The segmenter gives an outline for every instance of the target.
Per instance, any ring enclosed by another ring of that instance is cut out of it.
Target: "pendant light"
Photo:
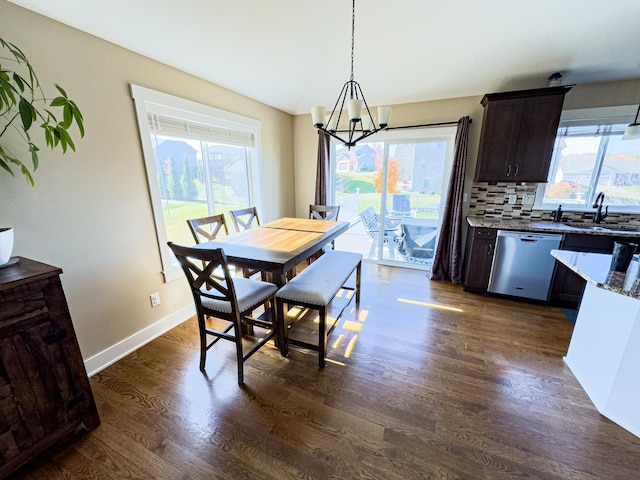
[[[313,125],[318,129],[325,132],[348,147],[355,146],[357,142],[387,127],[389,123],[392,108],[388,106],[378,106],[378,117],[379,123],[376,127],[376,121],[370,110],[360,86],[354,79],[355,13],[355,0],[353,0],[352,5],[351,65],[351,73],[350,78],[343,86],[339,96],[331,113],[327,116],[325,107],[317,106],[313,107],[311,111]],[[346,103],[348,118],[348,131],[338,131],[338,126]],[[347,133],[346,138],[339,135],[339,133]]]
[[[638,110],[636,114],[634,122],[627,127],[623,136],[622,139],[623,140],[637,139],[640,138],[640,124],[638,123],[638,119],[640,112],[640,104]]]

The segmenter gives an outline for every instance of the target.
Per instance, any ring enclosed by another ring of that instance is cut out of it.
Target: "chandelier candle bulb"
[[[335,114],[334,115],[329,117],[326,122],[327,126],[327,130],[331,132],[335,132],[337,129],[338,120],[338,116],[339,115]]]
[[[311,112],[312,118],[312,122],[315,127],[320,127],[324,125],[326,113],[326,108],[321,106],[313,107]]]
[[[363,103],[362,99],[350,99],[348,102],[348,112],[349,118],[353,123],[360,121],[362,113]]]
[[[365,113],[362,117],[362,127],[364,131],[369,132],[367,131],[371,131],[374,129],[375,119],[375,117],[372,121],[372,117]]]
[[[389,124],[391,113],[391,107],[387,106],[381,106],[379,107],[378,108],[378,116],[380,120],[380,127],[383,128],[387,127]]]

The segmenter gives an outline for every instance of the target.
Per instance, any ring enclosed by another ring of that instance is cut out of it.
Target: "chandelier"
[[[635,119],[633,123],[628,125],[622,138],[622,140],[636,139],[640,138],[640,123],[638,122],[638,118],[640,114],[640,104],[638,110],[635,116]]]
[[[339,96],[331,113],[327,115],[325,107],[317,106],[313,107],[311,111],[313,125],[318,129],[325,132],[348,147],[355,146],[357,142],[377,132],[387,128],[391,113],[391,106],[378,106],[378,117],[379,123],[376,127],[376,120],[370,110],[360,86],[354,79],[355,10],[355,0],[353,0],[352,12],[351,61],[351,73],[350,78],[343,86]],[[348,118],[348,130],[338,130],[338,126],[346,103]],[[338,135],[342,133],[347,135],[345,137]]]

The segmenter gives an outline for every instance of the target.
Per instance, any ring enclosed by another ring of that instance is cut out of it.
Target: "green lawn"
[[[207,204],[203,202],[199,202],[187,201],[163,200],[163,212],[167,235],[168,240],[187,245],[192,245],[194,241],[186,222],[187,219],[204,217],[208,215]],[[224,213],[229,227],[233,230],[233,226],[229,224],[231,220],[228,211],[246,207],[246,205],[235,204],[237,205],[225,205],[216,209],[216,214]]]

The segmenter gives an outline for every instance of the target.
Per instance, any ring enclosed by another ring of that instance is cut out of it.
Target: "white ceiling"
[[[640,0],[410,0],[360,0],[356,5],[355,54],[354,78],[359,82],[370,106],[404,103],[481,94],[514,89],[543,87],[552,72],[562,72],[564,84],[578,84],[640,77]],[[350,78],[351,0],[190,0],[181,2],[166,0],[10,0],[16,4],[295,115],[308,112],[313,105],[333,106],[343,83]]]

